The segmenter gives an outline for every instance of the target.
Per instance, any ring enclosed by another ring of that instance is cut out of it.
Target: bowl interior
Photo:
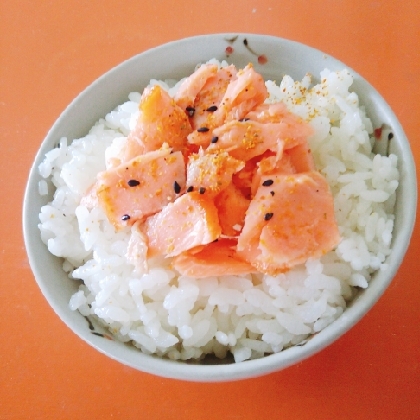
[[[398,190],[392,253],[388,259],[390,270],[378,272],[372,280],[368,288],[360,293],[340,318],[302,346],[296,346],[261,359],[234,364],[221,363],[216,366],[163,360],[140,353],[137,349],[93,334],[85,318],[67,307],[70,297],[78,289],[78,282],[69,279],[62,269],[62,261],[50,254],[41,240],[38,228],[40,208],[51,200],[52,196],[39,196],[38,184],[41,179],[37,169],[45,154],[64,136],[71,140],[84,136],[97,120],[126,100],[129,93],[133,91],[141,92],[151,79],[179,79],[192,73],[197,63],[204,62],[212,58],[223,59],[240,67],[252,62],[256,70],[267,79],[280,80],[285,73],[299,80],[308,72],[316,76],[325,68],[332,70],[342,70],[346,65],[320,51],[298,43],[270,36],[247,34],[216,34],[195,37],[169,43],[136,56],[124,62],[98,79],[76,98],[61,115],[49,132],[39,150],[30,173],[24,200],[23,223],[25,243],[33,272],[42,292],[59,317],[80,337],[98,350],[119,361],[140,370],[167,377],[199,381],[211,381],[230,380],[255,376],[283,368],[312,355],[335,340],[359,320],[377,300],[391,281],[401,262],[408,246],[415,219],[417,197],[415,166],[407,139],[394,113],[372,86],[360,76],[349,68],[354,78],[353,90],[359,95],[360,101],[365,106],[375,128],[383,123],[390,126],[394,136],[389,149],[399,157],[400,183]],[[258,64],[258,58],[263,55],[267,60],[266,64]],[[226,47],[231,47],[234,51],[227,56]],[[102,332],[101,327],[94,325],[95,331]]]

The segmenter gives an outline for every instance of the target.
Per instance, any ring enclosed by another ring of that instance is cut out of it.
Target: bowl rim
[[[129,66],[140,57],[144,58],[159,52],[165,52],[176,46],[185,48],[197,42],[205,43],[230,37],[232,33],[216,33],[214,34],[198,35],[172,41],[149,49],[133,56],[107,71],[77,95],[56,120],[44,139],[38,151],[31,167],[23,201],[23,234],[30,265],[37,283],[49,304],[64,323],[77,335],[100,352],[117,361],[141,371],[164,377],[201,382],[229,381],[254,377],[280,370],[305,359],[325,348],[353,327],[368,311],[386,290],[396,273],[407,250],[415,224],[417,201],[417,185],[415,165],[409,142],[396,116],[383,98],[370,83],[348,66],[330,56],[333,60],[349,70],[361,80],[363,86],[368,89],[373,98],[380,103],[385,113],[392,117],[394,135],[400,139],[399,145],[404,159],[405,178],[410,182],[413,193],[404,204],[402,215],[404,222],[393,245],[391,266],[384,281],[371,283],[365,291],[363,300],[356,298],[338,319],[322,330],[322,334],[315,334],[304,346],[292,346],[292,352],[287,349],[265,357],[232,364],[208,365],[198,365],[151,357],[136,350],[138,357],[137,364],[130,358],[124,357],[106,350],[96,336],[90,335],[86,336],[75,328],[67,313],[61,306],[56,304],[55,299],[40,275],[38,267],[43,263],[36,260],[32,250],[36,245],[31,234],[33,228],[30,216],[31,203],[34,193],[34,181],[40,160],[45,155],[46,149],[55,130],[75,107],[88,96],[113,73]],[[247,33],[234,33],[239,36],[256,40],[274,42],[314,54],[325,54],[321,51],[302,43],[271,35]]]

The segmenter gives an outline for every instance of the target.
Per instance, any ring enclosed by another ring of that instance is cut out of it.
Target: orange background
[[[420,164],[419,130],[420,126],[420,3],[416,1],[331,0],[327,1],[282,0],[184,0],[90,1],[2,0],[0,7],[0,115],[1,157],[0,310],[2,316],[0,341],[0,419],[231,419],[420,419],[420,287],[419,276],[420,228],[417,224],[407,256],[391,286],[371,311],[347,334],[321,353],[286,370],[260,378],[221,384],[199,384],[163,379],[133,370],[107,358],[77,338],[55,315],[40,292],[29,267],[21,233],[21,205],[28,171],[39,145],[56,118],[76,95],[100,75],[123,60],[164,42],[198,34],[221,32],[249,32],[270,34],[303,42],[343,61],[371,82],[387,100],[400,120],[410,141],[418,168]]]

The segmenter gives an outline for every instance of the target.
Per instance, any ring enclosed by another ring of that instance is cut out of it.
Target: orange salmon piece
[[[234,79],[229,83],[223,96],[218,106],[218,109],[213,112],[210,119],[206,120],[205,125],[194,126],[195,130],[188,136],[188,141],[194,144],[198,144],[204,147],[208,146],[212,138],[218,135],[213,133],[213,129],[221,125],[226,121],[237,120],[242,118],[257,105],[262,104],[268,95],[264,80],[260,74],[256,73],[251,63],[242,70],[238,70]],[[209,131],[199,131],[204,129]]]
[[[147,88],[144,91],[139,105],[140,113],[136,126],[129,135],[120,157],[121,162],[125,162],[135,157],[145,153],[159,149],[166,142],[170,147],[177,151],[182,151],[185,147],[187,143],[187,136],[192,130],[189,120],[183,109],[178,106],[165,90],[158,85]]]
[[[277,103],[260,105],[250,112],[248,113],[246,117],[261,123],[279,123],[296,128],[296,133],[288,133],[287,137],[308,137],[313,134],[313,129],[299,117],[288,110],[285,104],[281,102]],[[292,165],[296,172],[303,172],[316,170],[309,148],[305,141],[292,147],[285,146],[284,154],[286,154],[289,162],[286,166],[290,163]]]
[[[183,82],[175,97],[177,103],[186,111],[190,118],[190,123],[194,129],[205,127],[208,131],[194,131],[189,135],[189,139],[194,137],[194,141],[189,141],[189,143],[205,147],[211,142],[211,129],[223,121],[214,121],[214,111],[206,111],[211,107],[217,105],[220,101],[219,96],[223,96],[224,93],[230,80],[236,72],[235,66],[230,66],[229,70],[220,69],[215,65],[202,65],[190,76]]]
[[[274,275],[288,270],[294,266],[303,263],[309,258],[317,258],[332,250],[339,242],[340,238],[334,215],[333,197],[325,178],[317,172],[308,172],[299,174],[262,176],[261,184],[247,211],[244,227],[238,239],[238,253],[260,271],[267,274]]]
[[[252,179],[251,192],[253,198],[262,182],[261,180],[264,175],[292,174],[294,174],[297,172],[291,161],[290,157],[286,154],[285,150],[281,159],[277,160],[276,156],[268,156],[263,158],[258,162],[257,167],[258,167]]]
[[[263,77],[255,71],[251,63],[244,68],[238,71],[235,79],[228,86],[225,94],[221,101],[220,108],[215,112],[218,117],[220,114],[223,121],[238,120],[244,118],[253,108],[263,103],[268,96],[268,92]]]
[[[261,155],[254,157],[245,162],[245,167],[233,176],[232,179],[233,184],[238,187],[245,196],[250,199],[254,196],[259,185],[259,178],[261,174],[270,173],[274,166],[280,166],[275,153],[269,150],[268,150]],[[262,165],[265,170],[260,170]]]
[[[287,157],[290,161],[291,166],[295,169],[296,173],[305,172],[311,172],[316,170],[315,165],[311,151],[307,142],[304,142],[299,144],[292,148],[288,149],[284,151],[284,157]]]
[[[223,238],[204,247],[196,252],[195,249],[179,254],[173,261],[173,265],[181,274],[197,278],[202,278],[212,276],[241,275],[256,272],[255,268],[238,256],[235,250],[236,246],[236,240],[228,239]]]
[[[282,122],[285,123],[294,124],[298,122],[303,120],[288,110],[286,105],[280,101],[276,103],[266,104],[261,104],[256,107],[249,112],[245,117],[250,119],[256,121],[263,123],[278,123]]]
[[[308,135],[312,133],[310,126],[304,123],[300,124],[292,125],[281,123],[260,123],[252,120],[243,122],[235,121],[229,122],[219,127],[213,131],[213,135],[218,137],[218,141],[209,145],[208,150],[214,150],[223,149],[229,152],[229,154],[237,159],[246,161],[254,157],[261,155],[268,150],[275,152],[280,159],[284,149],[292,148],[305,141]]]
[[[286,174],[291,174],[315,171],[315,165],[309,148],[306,141],[290,149],[284,150],[283,155],[280,160],[277,160],[276,156],[270,156],[262,158],[258,164],[258,168],[252,180],[252,194],[254,195],[261,182],[261,176],[265,175]]]
[[[258,164],[258,168],[257,172],[261,177],[261,175],[284,174],[293,174],[297,172],[291,161],[290,157],[286,154],[286,150],[283,154],[282,158],[278,161],[275,156],[271,156],[263,158]],[[260,183],[258,181],[258,186]]]
[[[182,82],[174,97],[176,104],[184,110],[188,112],[187,107],[194,107],[194,103],[197,95],[202,90],[208,79],[215,75],[218,70],[218,66],[214,64],[203,64],[193,73]]]
[[[238,236],[244,225],[246,212],[250,204],[250,200],[248,200],[234,184],[228,184],[230,185],[217,195],[214,202],[218,210],[219,218],[219,222],[222,230],[222,234],[232,237]]]
[[[171,149],[161,149],[135,158],[127,162],[98,174],[96,192],[98,202],[104,209],[110,222],[118,229],[128,225],[132,225],[135,221],[140,220],[159,211],[170,202],[174,201],[177,196],[185,191],[186,178],[184,160],[182,153],[178,152],[171,153]]]
[[[192,126],[195,130],[200,127],[207,127],[212,128],[216,126],[216,124],[221,122],[214,119],[214,114],[218,109],[225,93],[230,82],[235,79],[237,72],[235,66],[232,65],[219,69],[216,74],[209,78],[197,95],[194,102],[194,115],[192,119]]]
[[[158,213],[146,219],[142,227],[142,230],[148,238],[148,257],[156,255],[163,255],[168,257],[172,257],[178,255],[182,252],[200,245],[205,245],[212,242],[220,236],[221,232],[217,210],[212,200],[204,195],[195,192],[191,192],[178,197],[174,202],[169,204]]]
[[[244,162],[237,160],[224,151],[217,153],[205,153],[202,149],[199,153],[190,155],[187,167],[187,184],[188,188],[192,187],[196,191],[211,195],[213,197],[228,186],[232,180],[232,175],[240,170],[245,166]]]
[[[273,152],[269,150],[262,155],[254,158],[246,163],[248,164],[254,162],[254,165],[258,166],[258,171],[261,175],[268,174],[292,174],[302,172],[309,172],[315,170],[315,165],[307,141],[303,141],[292,148],[284,149],[282,155],[280,158]]]

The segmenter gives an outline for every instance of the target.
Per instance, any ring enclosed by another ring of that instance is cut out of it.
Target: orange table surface
[[[198,34],[222,32],[248,32],[269,34],[302,42],[340,59],[371,82],[393,108],[408,136],[418,168],[420,164],[420,3],[416,1],[344,0],[314,1],[294,0],[239,0],[235,1],[199,0],[82,1],[2,0],[0,7],[0,113],[1,158],[0,311],[2,316],[0,358],[0,419],[317,419],[420,419],[420,230],[417,223],[407,255],[391,285],[371,311],[345,335],[326,349],[305,361],[279,372],[254,379],[218,384],[203,384],[164,379],[137,371],[107,358],[76,337],[55,315],[38,288],[28,263],[21,232],[21,207],[28,172],[40,143],[55,120],[75,96],[100,75],[125,59],[164,42]]]

